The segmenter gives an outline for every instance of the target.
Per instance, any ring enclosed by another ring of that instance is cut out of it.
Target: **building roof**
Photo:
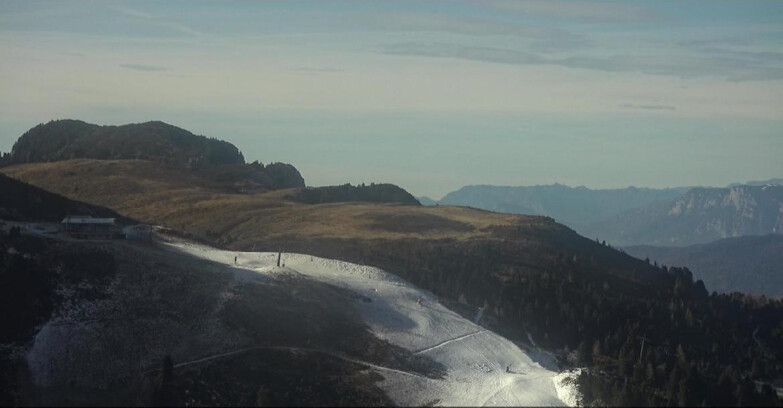
[[[114,224],[116,218],[94,218],[90,216],[70,216],[63,219],[60,223],[69,224]]]

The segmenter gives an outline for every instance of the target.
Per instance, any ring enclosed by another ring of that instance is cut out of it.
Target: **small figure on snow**
[[[235,266],[237,263],[237,256],[235,256],[234,261]]]
[[[506,373],[510,373],[511,372],[510,370],[510,366],[509,364],[506,368]]]

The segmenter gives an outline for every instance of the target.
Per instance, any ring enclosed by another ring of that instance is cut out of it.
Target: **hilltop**
[[[100,126],[77,120],[57,120],[36,126],[23,134],[14,145],[10,154],[4,154],[0,160],[0,167],[6,167],[37,163],[48,172],[59,172],[59,162],[72,161],[75,165],[64,172],[67,177],[63,182],[77,194],[80,188],[90,190],[94,194],[127,194],[144,192],[146,196],[157,190],[149,185],[164,182],[163,188],[187,188],[195,186],[215,192],[238,194],[248,194],[285,189],[299,189],[287,196],[292,200],[312,204],[356,201],[361,202],[381,202],[419,205],[418,201],[404,189],[392,184],[350,185],[305,188],[304,178],[292,164],[275,162],[265,165],[257,161],[247,164],[238,148],[232,144],[218,139],[195,135],[186,130],[158,121],[118,126]],[[99,171],[104,178],[84,174],[94,170]],[[98,181],[101,187],[81,182],[85,180]],[[110,164],[109,168],[95,167],[91,163]],[[125,185],[117,179],[130,181]],[[124,172],[131,172],[133,176],[126,176]],[[63,192],[64,185],[57,188]]]
[[[4,164],[16,164],[36,162],[49,162],[82,158],[101,159],[155,159],[163,161],[172,167],[192,169],[206,165],[245,164],[244,157],[236,147],[230,143],[216,139],[195,135],[183,129],[158,121],[118,126],[101,126],[77,120],[57,120],[36,126],[24,133],[14,145],[9,156],[4,160]]]
[[[83,159],[114,160],[145,160],[160,164],[169,169],[192,171],[202,178],[239,192],[296,187],[304,187],[304,180],[298,170],[289,164],[273,163],[265,166],[257,162],[245,165],[245,160],[238,148],[229,142],[197,135],[181,128],[157,121],[117,126],[101,126],[77,120],[57,120],[36,126],[24,133],[13,146],[10,153],[3,156],[0,165],[8,165]]]

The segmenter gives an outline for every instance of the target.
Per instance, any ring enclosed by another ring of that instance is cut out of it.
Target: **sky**
[[[310,186],[390,181],[415,194],[437,198],[468,184],[532,185],[557,183],[595,188],[695,186],[723,186],[736,182],[783,177],[783,2],[779,1],[500,1],[286,1],[131,1],[0,1],[0,151],[10,151],[15,140],[31,127],[55,119],[78,119],[106,126],[160,120],[191,131],[235,143],[248,161],[285,162],[295,165]]]

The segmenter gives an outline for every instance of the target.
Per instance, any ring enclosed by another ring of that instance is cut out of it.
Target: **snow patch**
[[[558,398],[570,407],[577,407],[582,398],[582,396],[578,389],[576,382],[581,373],[581,369],[576,369],[562,372],[553,377],[552,380],[555,386]]]
[[[559,379],[575,375],[571,373],[559,374],[540,365],[514,343],[482,327],[441,305],[436,296],[378,268],[300,254],[283,253],[281,261],[285,268],[276,267],[277,253],[223,251],[195,244],[179,242],[166,244],[177,250],[229,266],[238,277],[250,271],[274,280],[284,270],[304,275],[312,279],[347,289],[355,293],[356,305],[368,327],[378,337],[417,354],[426,356],[447,368],[443,379],[406,375],[376,366],[377,372],[385,378],[379,385],[397,405],[420,406],[434,401],[447,406],[483,406],[492,405],[515,406],[554,406],[575,405],[576,388]]]

